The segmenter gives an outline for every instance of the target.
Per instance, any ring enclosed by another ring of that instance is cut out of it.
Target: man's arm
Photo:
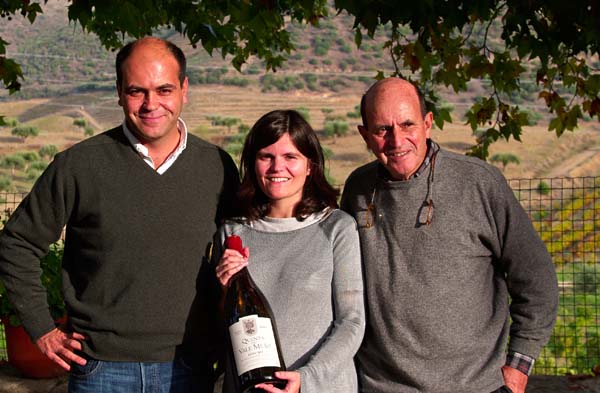
[[[65,224],[66,208],[64,193],[64,171],[57,170],[56,159],[46,170],[35,184],[32,190],[15,211],[5,226],[0,236],[0,278],[3,282],[7,290],[9,298],[13,304],[24,327],[34,342],[42,336],[55,328],[55,323],[51,316],[47,302],[47,292],[40,279],[41,273],[40,260],[48,251],[50,245],[58,240]]]
[[[505,384],[517,393],[523,393],[535,359],[549,339],[556,317],[558,306],[558,285],[553,262],[544,244],[533,227],[529,218],[503,177],[500,182],[503,198],[502,207],[493,206],[501,247],[499,261],[505,273],[507,287],[511,298],[510,311],[512,322],[510,329],[510,340],[506,365],[502,368]]]

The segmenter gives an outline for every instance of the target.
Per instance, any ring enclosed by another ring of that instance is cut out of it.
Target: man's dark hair
[[[421,113],[423,118],[425,117],[428,112],[426,108],[425,98],[424,95],[418,86],[414,83],[404,78],[399,78],[406,81],[412,85],[415,89],[418,97],[420,108]],[[375,84],[369,88],[365,94],[361,97],[360,110],[363,126],[367,127],[366,106],[366,100],[369,93],[371,89]]]
[[[327,207],[336,208],[339,191],[329,184],[325,176],[325,162],[323,152],[317,136],[313,129],[297,111],[291,110],[275,110],[264,115],[256,122],[246,137],[241,158],[241,168],[242,182],[238,194],[239,207],[244,217],[254,220],[264,217],[268,213],[269,207],[269,199],[261,189],[256,175],[255,166],[257,154],[260,150],[277,142],[283,135],[287,133],[295,146],[309,161],[310,173],[305,182],[301,202],[295,207],[294,216],[301,220],[312,213],[320,211]]]
[[[170,41],[154,37],[148,37],[130,42],[120,49],[116,57],[116,66],[117,86],[121,86],[123,78],[122,69],[122,65],[131,54],[135,47],[145,40],[151,39],[163,44],[169,52],[173,55],[177,62],[179,67],[178,78],[182,86],[186,75],[186,59],[184,54],[181,49]]]

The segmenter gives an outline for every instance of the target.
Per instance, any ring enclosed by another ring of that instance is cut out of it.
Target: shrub
[[[39,131],[36,127],[30,126],[18,126],[14,128],[13,128],[11,132],[12,135],[20,137],[22,142],[23,142],[29,137],[34,137],[39,135]]]
[[[303,116],[302,117],[308,122],[310,122],[310,110],[306,107],[298,107],[294,109]]]
[[[0,127],[4,126],[7,127],[16,127],[18,124],[18,120],[10,117],[4,117],[0,116]]]
[[[360,105],[356,105],[353,112],[349,112],[347,113],[347,117],[352,118],[360,118],[361,116],[360,109]]]
[[[3,174],[0,174],[0,191],[9,191],[10,188],[12,184],[12,180],[10,178]]]
[[[87,123],[86,119],[82,118],[76,118],[78,119],[74,119],[73,124],[74,125],[78,127],[82,128],[86,127],[88,123]]]
[[[249,84],[248,80],[242,77],[231,77],[233,78],[227,78],[222,80],[223,84],[228,85],[232,85],[241,87],[245,87]]]
[[[538,183],[536,190],[540,195],[548,195],[550,192],[550,187],[548,183],[542,180]]]
[[[329,121],[325,123],[324,127],[325,135],[328,137],[333,137],[342,136],[346,135],[349,128],[348,122],[337,120],[333,121]]]
[[[40,157],[47,157],[51,160],[58,152],[58,148],[54,145],[45,145],[40,148],[38,152]]]
[[[17,153],[15,154],[23,158],[23,160],[27,162],[31,162],[38,161],[40,157],[39,157],[38,153],[37,153],[33,151],[29,151],[27,152],[23,152]]]

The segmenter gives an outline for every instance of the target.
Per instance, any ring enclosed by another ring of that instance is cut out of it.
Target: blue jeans
[[[87,363],[84,367],[72,363],[69,379],[68,393],[205,393],[213,393],[213,385],[212,376],[188,366],[183,359],[179,358],[172,362],[155,363],[121,362],[103,361],[92,359],[87,359]]]

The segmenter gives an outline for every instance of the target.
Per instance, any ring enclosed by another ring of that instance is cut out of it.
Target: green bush
[[[324,126],[325,135],[328,137],[332,137],[343,136],[347,134],[349,127],[348,122],[338,120],[332,121],[327,121]]]
[[[82,128],[86,127],[88,123],[86,119],[82,118],[76,118],[78,119],[74,119],[73,124],[74,125],[78,127]]]
[[[26,162],[23,157],[17,154],[12,154],[14,155],[5,156],[0,162],[0,166],[4,168],[15,169],[20,169],[25,167]]]
[[[3,174],[0,174],[0,191],[9,191],[12,185],[12,180],[7,176]]]
[[[42,146],[39,150],[38,153],[40,157],[47,157],[51,160],[58,152],[58,148],[54,145],[44,145],[46,146]]]
[[[39,157],[38,153],[37,153],[33,151],[26,151],[28,152],[24,152],[14,153],[17,155],[23,158],[24,161],[29,162],[33,162],[38,161],[40,157]]]
[[[550,193],[551,189],[548,183],[543,180],[541,180],[538,184],[536,191],[541,195],[547,195]]]
[[[349,112],[347,113],[347,117],[352,118],[361,118],[360,107],[360,105],[356,105],[353,112]]]
[[[313,47],[313,51],[315,55],[320,57],[325,56],[327,55],[329,50],[331,46],[331,40],[321,36],[315,36],[312,41]]]
[[[14,118],[8,117],[4,117],[0,116],[0,127],[16,127],[18,124],[18,120]]]
[[[34,137],[39,135],[39,131],[36,127],[30,126],[18,126],[14,128],[13,128],[11,132],[12,135],[20,137],[23,142],[29,137]]]
[[[223,84],[228,85],[232,85],[242,87],[247,87],[250,81],[242,77],[233,77],[231,78],[226,78],[222,80]]]
[[[271,74],[265,74],[260,80],[262,87],[262,91],[269,91],[273,89],[276,89],[280,91],[289,91],[294,89],[299,90],[304,88],[304,83],[298,76],[294,75],[286,75],[279,77],[277,77]]]
[[[317,84],[318,78],[315,74],[309,73],[303,73],[299,75],[304,81],[305,82],[308,89],[312,91],[316,91],[318,88]]]
[[[310,112],[309,108],[305,107],[298,107],[294,109],[308,122],[310,122]]]

